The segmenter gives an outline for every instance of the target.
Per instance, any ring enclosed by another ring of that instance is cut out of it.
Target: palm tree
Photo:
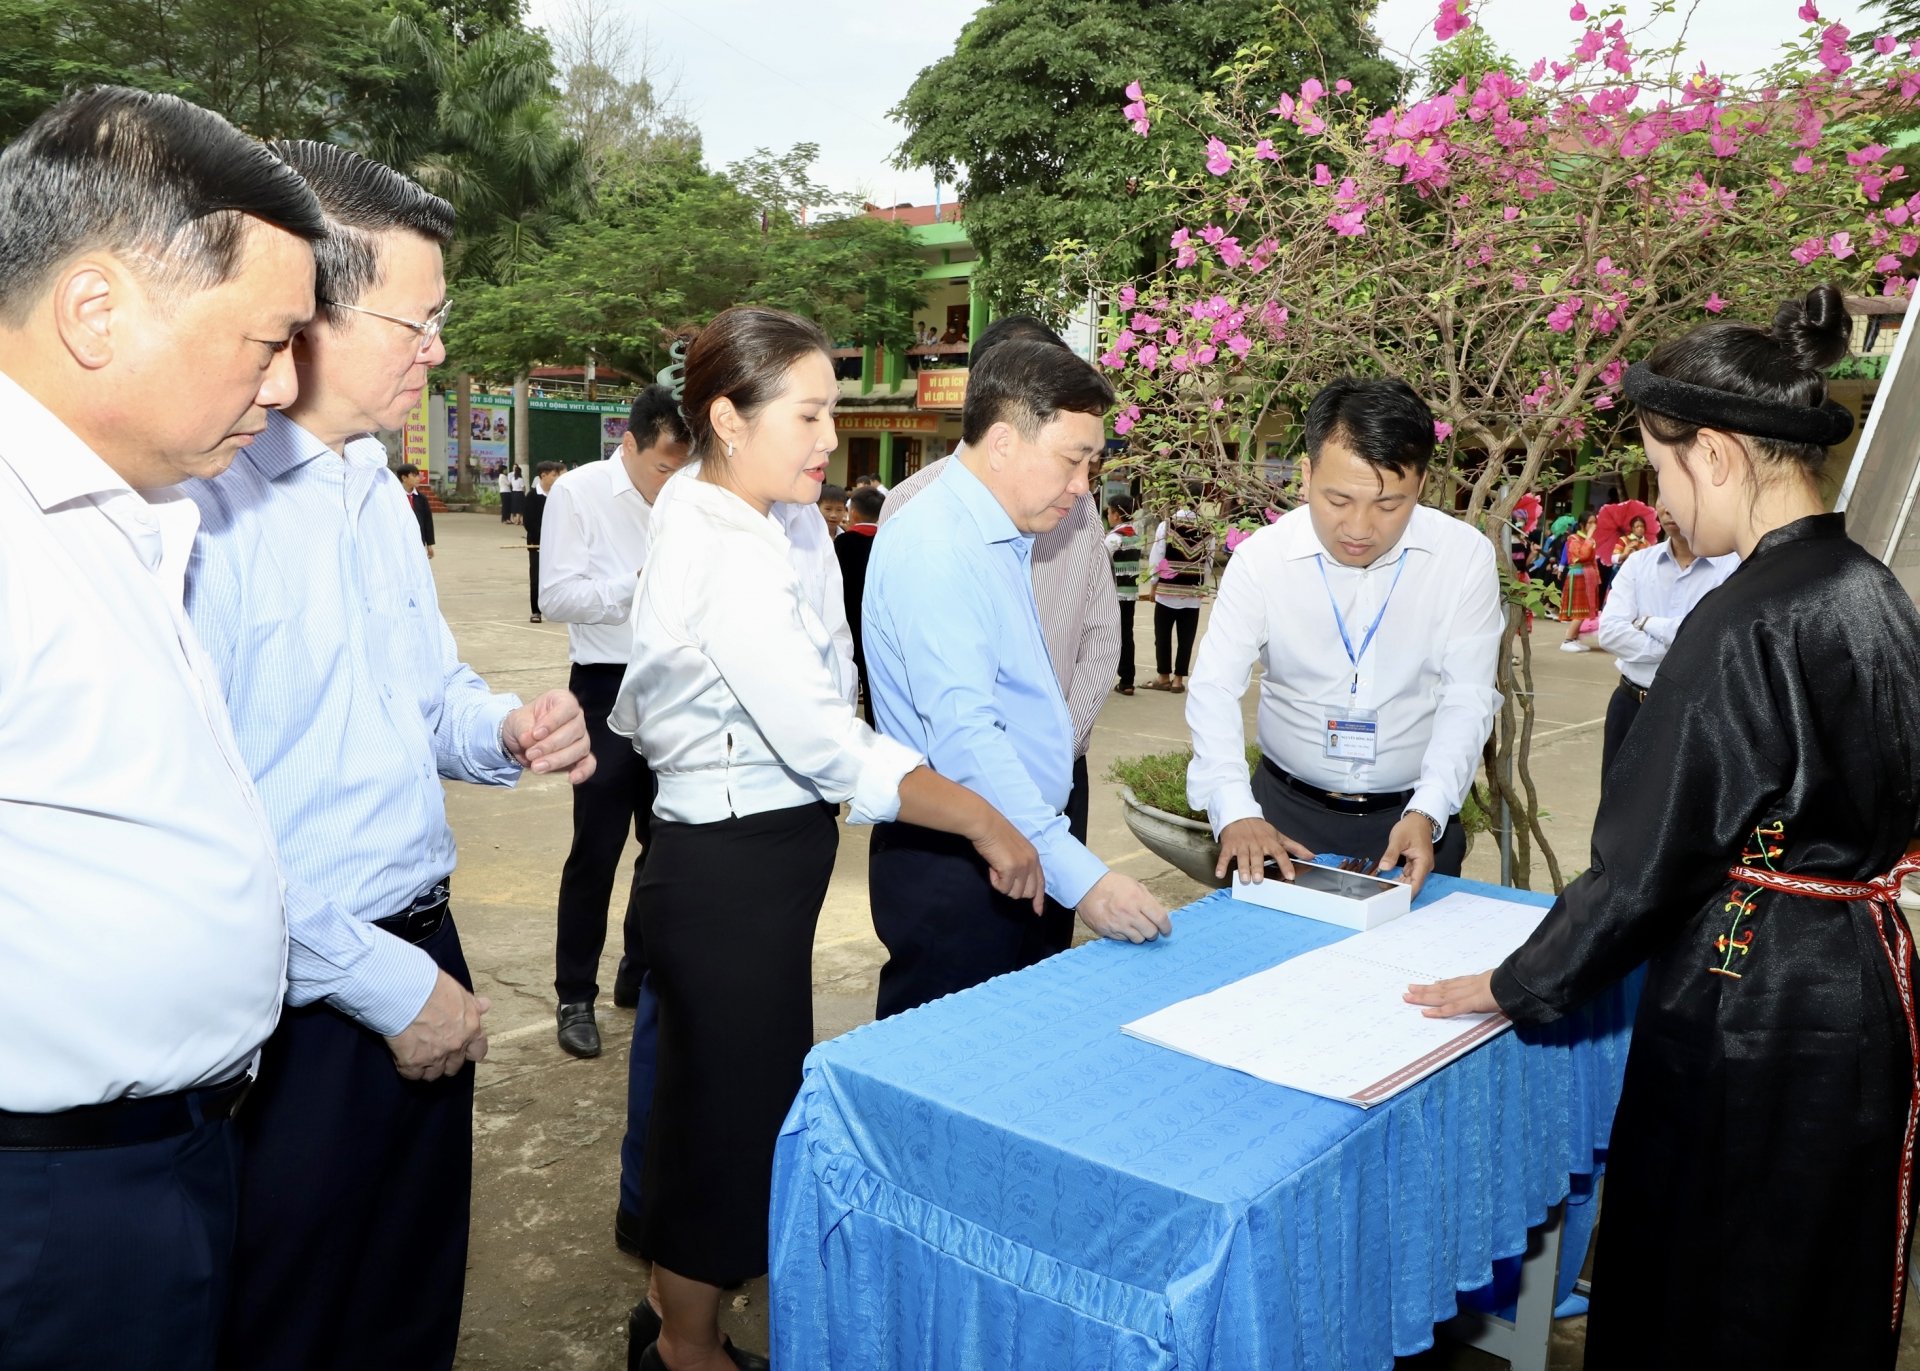
[[[556,229],[585,208],[587,185],[580,148],[566,132],[550,49],[543,35],[515,26],[494,28],[462,47],[444,24],[401,15],[391,25],[386,39],[396,60],[428,75],[437,94],[429,129],[393,128],[385,152],[455,208],[457,227],[447,264],[449,282],[506,283],[548,246]],[[468,398],[471,378],[463,373],[459,385],[457,494],[471,495]],[[516,415],[516,428],[524,432],[524,416]]]

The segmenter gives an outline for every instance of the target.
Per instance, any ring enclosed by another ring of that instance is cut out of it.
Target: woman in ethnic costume
[[[1851,431],[1851,417],[1827,401],[1823,370],[1845,354],[1849,326],[1839,294],[1825,286],[1778,313],[1771,331],[1717,322],[1661,347],[1626,376],[1663,500],[1700,555],[1740,551],[1744,564],[1689,615],[1616,762],[1642,780],[1610,791],[1595,820],[1591,868],[1569,886],[1531,938],[1494,972],[1409,990],[1431,1016],[1499,1009],[1520,1023],[1555,1020],[1644,961],[1648,968],[1611,1143],[1587,1348],[1587,1367],[1892,1368],[1896,1358],[1913,1210],[1911,1167],[1920,1078],[1916,1073],[1913,942],[1893,900],[1920,817],[1920,613],[1889,571],[1846,536],[1842,515],[1825,513],[1815,480],[1827,447]]]

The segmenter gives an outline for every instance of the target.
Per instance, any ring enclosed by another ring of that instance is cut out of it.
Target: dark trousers
[[[1639,689],[1622,678],[1610,696],[1604,723],[1601,780],[1602,797],[1606,792],[1607,775],[1615,758],[1642,706]]]
[[[136,1146],[67,1151],[0,1151],[0,1370],[9,1371],[211,1371],[233,1268],[238,1152],[233,1123],[220,1120],[179,1136]]]
[[[629,740],[611,731],[607,721],[626,668],[617,664],[574,665],[569,687],[582,704],[596,765],[593,777],[572,789],[573,842],[561,875],[558,899],[555,988],[560,1004],[591,1002],[598,997],[597,974],[607,932],[609,906],[620,861],[630,830],[643,846],[634,866],[623,928],[622,975],[631,978],[644,972],[639,909],[640,882],[650,840],[651,812],[655,786],[651,770]]]
[[[1135,657],[1134,624],[1136,600],[1120,600],[1119,604],[1120,622],[1120,652],[1118,666],[1118,685],[1122,688],[1133,688],[1135,681],[1136,662]]]
[[[1282,833],[1309,847],[1317,854],[1374,859],[1384,854],[1393,827],[1403,816],[1399,805],[1362,815],[1344,813],[1328,807],[1280,782],[1264,763],[1254,769],[1252,781],[1255,796],[1267,821]],[[1466,831],[1457,816],[1436,816],[1450,819],[1435,852],[1435,874],[1459,876],[1466,849]]]
[[[643,1210],[643,1184],[646,1144],[656,1078],[659,1031],[659,1001],[653,990],[652,977],[647,974],[640,983],[630,1052],[625,1131],[620,1152],[619,1209],[636,1225]]]
[[[890,955],[879,977],[875,1017],[885,1018],[1038,962],[1065,950],[1072,942],[1074,912],[1050,899],[1038,917],[1029,903],[1004,897],[992,888],[986,864],[966,839],[907,824],[877,824],[870,843],[869,868],[870,906],[876,933]],[[1074,786],[1066,810],[1070,831],[1084,842],[1090,793],[1086,760],[1079,757],[1074,766]]]
[[[1184,677],[1188,674],[1200,612],[1199,607],[1173,608],[1156,601],[1154,607],[1154,632],[1157,674],[1164,677],[1170,675]]]
[[[528,548],[529,564],[529,589],[531,614],[538,615],[542,613],[539,598],[539,576],[540,554],[538,546]]]
[[[239,1237],[221,1364],[225,1371],[365,1371],[369,1368],[444,1371],[452,1365],[459,1328],[467,1253],[472,1160],[473,1068],[428,1083],[400,1077],[385,1040],[322,1004],[287,1010],[262,1059],[261,1081],[239,1114],[242,1162]],[[451,915],[421,948],[464,987],[472,984]]]

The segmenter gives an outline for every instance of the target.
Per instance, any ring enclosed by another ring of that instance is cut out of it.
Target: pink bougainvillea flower
[[[1231,154],[1224,142],[1215,137],[1208,139],[1206,168],[1211,175],[1222,176],[1233,167],[1234,162]]]
[[[1433,26],[1437,41],[1446,42],[1471,25],[1471,18],[1464,12],[1466,0],[1442,0]]]
[[[1822,256],[1826,249],[1826,241],[1818,236],[1807,240],[1791,251],[1792,257],[1803,266],[1808,266]]]
[[[1602,411],[1610,410],[1615,407],[1615,399],[1610,395],[1603,393],[1594,399],[1593,404],[1594,409]]]
[[[1632,75],[1632,64],[1629,47],[1623,42],[1616,42],[1608,52],[1604,65],[1610,69],[1622,75]]]
[[[1796,173],[1805,175],[1814,173],[1815,166],[1810,156],[1803,153],[1792,164],[1792,170]]]
[[[1507,205],[1503,209],[1503,221],[1508,222],[1512,222],[1521,217],[1522,212],[1518,206]]]
[[[1261,321],[1271,336],[1276,340],[1283,340],[1290,315],[1289,310],[1273,301],[1268,301],[1261,311]]]
[[[1253,345],[1252,340],[1242,333],[1235,333],[1226,340],[1226,348],[1238,357],[1244,359],[1251,350]]]
[[[1584,22],[1588,16],[1584,4],[1576,0],[1569,12],[1569,19],[1575,22]]]
[[[1898,45],[1898,39],[1893,34],[1885,34],[1873,39],[1874,50],[1881,55],[1890,55]]]
[[[1529,279],[1524,273],[1514,272],[1511,278],[1511,284],[1513,289],[1518,292],[1526,292],[1529,288]]]
[[[1713,155],[1719,158],[1730,158],[1738,154],[1739,146],[1737,140],[1717,132],[1710,135],[1709,140],[1709,145]]]
[[[1627,364],[1623,359],[1615,359],[1604,367],[1599,374],[1602,382],[1608,386],[1617,386],[1624,376]]]
[[[1130,432],[1140,419],[1142,413],[1137,405],[1129,405],[1115,416],[1113,427],[1116,435],[1123,436]]]
[[[1767,183],[1775,199],[1784,198],[1789,189],[1786,183],[1770,175],[1767,179]]]
[[[1719,314],[1725,310],[1727,303],[1716,291],[1709,296],[1705,303],[1705,309],[1712,314]]]
[[[1170,369],[1179,374],[1185,374],[1191,371],[1193,366],[1192,359],[1186,351],[1178,351],[1171,355],[1169,359]]]
[[[1156,370],[1159,356],[1159,351],[1156,345],[1149,344],[1140,348],[1136,356],[1141,367],[1149,372]]]
[[[1293,96],[1289,94],[1282,94],[1274,107],[1267,111],[1284,119],[1292,119],[1295,111],[1295,102]]]
[[[1836,76],[1843,74],[1854,65],[1853,59],[1846,50],[1851,31],[1844,25],[1836,23],[1827,27],[1823,32],[1819,58],[1826,70]]]
[[[1326,221],[1338,236],[1348,237],[1365,235],[1367,231],[1364,221],[1365,207],[1363,205],[1344,212],[1338,212],[1329,215]]]
[[[1217,413],[1224,409],[1224,399],[1220,397],[1214,397],[1209,404],[1210,410]]]
[[[1223,265],[1230,268],[1239,267],[1247,256],[1235,237],[1227,237],[1218,244],[1218,254]]]
[[[1846,159],[1849,165],[1859,167],[1881,161],[1890,150],[1888,146],[1876,143],[1867,145],[1853,152],[1846,154]]]
[[[1162,322],[1155,317],[1142,312],[1134,315],[1130,322],[1131,329],[1150,335],[1158,331],[1162,326]]]
[[[1123,114],[1130,122],[1135,132],[1144,138],[1148,134],[1151,126],[1140,81],[1134,80],[1124,89],[1130,103],[1123,107]]]
[[[1242,543],[1252,536],[1252,531],[1235,527],[1227,531],[1225,542],[1226,550],[1231,554]]]
[[[1578,61],[1583,62],[1591,61],[1599,55],[1605,41],[1599,29],[1590,28],[1585,33],[1573,54]]]
[[[1529,70],[1528,77],[1530,82],[1539,82],[1547,70],[1547,61],[1544,57],[1536,60]]]
[[[1437,443],[1447,441],[1452,435],[1454,431],[1454,426],[1446,421],[1436,421],[1434,425],[1435,440]]]
[[[1911,212],[1905,203],[1888,208],[1882,215],[1888,224],[1898,227],[1906,224],[1911,216]]]
[[[1820,22],[1820,17],[1816,6],[1812,0],[1805,0],[1798,10],[1798,17],[1804,22],[1810,24],[1816,24]]]
[[[1564,82],[1576,69],[1572,66],[1555,61],[1550,64],[1556,83]]]
[[[1202,239],[1208,246],[1214,246],[1220,243],[1227,236],[1224,228],[1216,225],[1208,225],[1202,231]]]
[[[1828,246],[1831,255],[1838,260],[1844,260],[1852,256],[1855,250],[1849,232],[1843,231],[1833,234],[1829,241]]]
[[[1920,254],[1920,235],[1908,233],[1902,235],[1900,242],[1900,252],[1905,257],[1912,257]]]
[[[1334,89],[1337,94],[1343,94],[1350,93],[1353,89],[1353,85],[1351,81],[1344,78],[1340,78],[1335,81]]]
[[[1182,269],[1193,266],[1198,262],[1198,248],[1191,240],[1191,235],[1187,229],[1182,228],[1173,235],[1169,245],[1176,251],[1175,268]]]
[[[1325,163],[1315,165],[1313,181],[1316,186],[1324,187],[1333,184],[1330,169]]]
[[[1123,93],[1131,100],[1140,100],[1144,98],[1141,83],[1136,79],[1128,84]]]
[[[1256,159],[1278,162],[1280,159],[1279,155],[1275,150],[1271,139],[1260,139],[1256,145],[1254,155]]]
[[[1114,348],[1123,353],[1131,350],[1137,345],[1139,340],[1133,330],[1123,328],[1115,341]]]
[[[1325,96],[1325,87],[1318,79],[1310,77],[1304,82],[1300,92],[1300,102],[1309,106]]]
[[[1125,354],[1116,348],[1103,353],[1099,358],[1100,365],[1108,369],[1119,369],[1125,365]],[[1121,428],[1119,432],[1125,432]]]
[[[1873,271],[1884,275],[1898,270],[1900,266],[1900,258],[1892,254],[1887,254],[1877,259],[1873,266]]]
[[[1131,308],[1137,300],[1137,289],[1131,285],[1121,287],[1118,298],[1119,304],[1125,308]]]

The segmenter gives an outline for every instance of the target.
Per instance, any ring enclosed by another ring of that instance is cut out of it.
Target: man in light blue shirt
[[[1726,580],[1741,564],[1738,552],[1706,559],[1696,555],[1664,504],[1656,509],[1665,540],[1633,553],[1619,568],[1600,618],[1597,639],[1602,649],[1614,654],[1621,679],[1610,699],[1604,726],[1601,781],[1604,794],[1607,773],[1653,683],[1660,663],[1671,647],[1682,624],[1700,600]]]
[[[937,772],[985,796],[1037,846],[1050,895],[1102,936],[1141,942],[1170,931],[1165,909],[1138,881],[1111,870],[1070,834],[1063,810],[1072,787],[1074,732],[1033,601],[1030,560],[1034,535],[1057,526],[1087,490],[1088,464],[1102,449],[1112,389],[1087,363],[1051,343],[1020,340],[992,349],[971,373],[963,418],[963,448],[938,481],[882,527],[873,549],[862,613],[870,692],[878,729],[924,754]],[[910,824],[876,825],[870,848],[870,897],[876,932],[890,953],[880,978],[877,1012],[883,1018],[1029,964],[1048,954],[1043,925],[1029,906],[996,894],[971,847]]]
[[[484,999],[473,997],[446,887],[456,861],[440,778],[511,786],[524,766],[586,779],[593,765],[578,703],[562,690],[528,704],[492,692],[458,657],[408,503],[371,431],[399,426],[445,353],[438,336],[447,313],[440,247],[452,233],[451,207],[389,170],[338,147],[294,142],[275,146],[318,196],[329,233],[314,251],[319,318],[292,344],[301,393],[218,479],[185,487],[202,511],[202,528],[188,573],[188,609],[221,678],[236,737],[273,825],[287,881],[289,1007],[262,1057],[261,1080],[242,1119],[241,1219],[222,1365],[247,1371],[451,1366],[465,1274],[471,1151],[473,1062],[485,1056]]]

